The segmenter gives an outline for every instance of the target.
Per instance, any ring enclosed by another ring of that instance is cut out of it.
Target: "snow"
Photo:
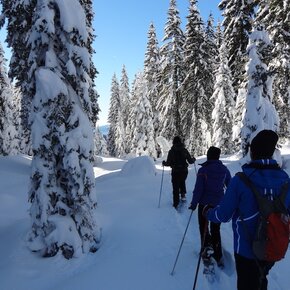
[[[170,274],[191,212],[186,209],[181,213],[177,213],[172,207],[171,181],[170,168],[164,168],[163,186],[160,209],[158,205],[162,173],[161,159],[156,161],[144,156],[135,158],[128,161],[112,158],[105,158],[94,168],[98,203],[96,213],[97,223],[102,226],[102,239],[100,248],[96,253],[83,255],[66,261],[61,254],[51,258],[43,258],[36,253],[32,253],[26,246],[26,237],[30,227],[28,192],[31,164],[31,158],[23,155],[11,157],[0,157],[0,235],[1,239],[0,256],[0,290],[7,290],[150,290],[187,290],[192,289],[200,245],[196,210],[193,214],[173,275]],[[229,290],[236,289],[236,276],[232,256],[232,236],[231,223],[221,225],[221,229],[223,246],[225,250],[226,266],[225,271],[218,271],[218,280],[213,284],[208,283],[202,273],[202,264],[199,274],[196,289]],[[269,276],[269,290],[288,290],[290,257],[289,252],[285,259],[275,265]],[[221,157],[233,174],[240,170],[241,162],[235,155]],[[290,174],[290,144],[281,148],[281,159],[285,170]],[[189,204],[195,180],[196,173],[194,165],[190,165],[187,182],[188,200]],[[197,159],[196,166],[205,160],[204,156]]]

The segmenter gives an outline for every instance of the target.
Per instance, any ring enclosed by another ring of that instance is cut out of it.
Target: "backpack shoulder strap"
[[[258,203],[259,207],[260,213],[263,214],[267,215],[274,210],[276,211],[280,211],[286,214],[289,214],[285,205],[285,202],[289,187],[289,183],[288,181],[283,184],[280,190],[280,194],[279,194],[278,198],[275,199],[274,203],[264,198],[259,192],[255,186],[252,182],[247,176],[244,172],[239,172],[235,174],[251,189],[251,190],[254,194]]]
[[[262,198],[259,192],[255,186],[247,176],[244,172],[240,172],[236,173],[237,177],[238,175],[239,177],[251,190],[255,195],[256,199],[257,197],[258,203],[261,198],[262,200]]]

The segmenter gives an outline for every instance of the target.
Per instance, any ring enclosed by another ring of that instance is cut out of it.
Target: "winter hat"
[[[175,136],[173,140],[173,144],[182,144],[181,138],[179,136]]]
[[[208,149],[207,154],[207,160],[219,160],[221,151],[219,148],[212,146]]]
[[[262,159],[267,159],[272,158],[273,155],[275,150],[276,145],[278,141],[278,136],[274,131],[270,130],[262,130],[254,137],[251,143],[250,147],[251,153],[251,157],[253,160]]]

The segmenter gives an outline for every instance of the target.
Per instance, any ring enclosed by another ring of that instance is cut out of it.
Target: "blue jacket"
[[[219,160],[209,160],[202,164],[202,167],[198,171],[195,187],[193,192],[193,196],[191,204],[194,209],[198,204],[205,205],[209,204],[215,206],[219,203],[224,194],[224,187],[228,185],[230,181],[231,177],[230,173],[226,166]]]
[[[259,215],[257,202],[254,194],[238,176],[232,177],[232,179],[223,198],[218,206],[213,209],[208,211],[207,216],[208,220],[219,223],[232,220],[232,224],[234,243],[234,252],[239,254],[247,258],[251,259],[255,258],[252,251],[252,244]],[[285,171],[279,168],[277,162],[272,159],[256,160],[242,167],[243,171],[254,184],[261,194],[265,194],[275,196],[280,194],[280,190],[283,184],[287,181],[289,181],[289,177]],[[285,201],[288,211],[290,208],[290,187]],[[244,221],[240,218],[242,217]]]

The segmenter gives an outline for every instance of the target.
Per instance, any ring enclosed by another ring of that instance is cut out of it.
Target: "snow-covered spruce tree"
[[[120,105],[122,120],[121,118],[122,123],[121,126],[123,126],[124,130],[123,134],[124,134],[123,138],[124,142],[124,153],[128,154],[130,145],[129,142],[131,141],[126,138],[126,126],[128,119],[129,115],[130,99],[130,95],[129,80],[126,69],[125,65],[123,65],[121,73],[120,88],[119,92],[120,96]]]
[[[116,76],[116,74],[114,74],[112,78],[111,87],[111,91],[110,104],[108,116],[108,121],[110,125],[108,135],[108,149],[111,156],[117,156],[116,141],[117,136],[116,134],[118,117],[120,105],[120,97],[119,86],[119,82]]]
[[[28,236],[28,245],[32,251],[40,251],[43,256],[52,256],[61,251],[65,258],[78,257],[81,253],[94,252],[98,249],[100,234],[94,215],[96,200],[95,183],[92,163],[93,157],[93,132],[89,117],[91,113],[91,101],[89,91],[91,81],[89,72],[91,59],[88,47],[89,34],[86,24],[86,16],[83,8],[78,0],[63,1],[39,0],[34,11],[31,29],[28,36],[28,44],[30,51],[28,60],[30,69],[29,74],[31,93],[33,97],[31,120],[33,153],[31,183],[29,199],[32,203],[30,211],[32,224],[31,231]]]
[[[8,77],[7,71],[6,60],[4,56],[4,52],[1,43],[0,46],[0,155],[14,155],[18,153],[19,147],[19,140],[18,135],[16,129],[16,121],[17,123],[16,115],[16,110],[20,108],[14,107],[13,100],[13,90],[12,86]]]
[[[89,90],[89,94],[91,101],[91,108],[89,117],[93,127],[95,127],[98,119],[98,117],[100,110],[98,102],[99,95],[97,91],[96,90],[94,81],[98,73],[98,72],[91,58],[90,61],[90,65],[89,72],[88,72],[90,77]],[[93,6],[93,1],[91,0],[80,0],[80,3],[82,6],[86,15],[86,24],[88,32],[87,50],[89,51],[90,59],[94,53],[93,45],[92,45],[95,38],[93,26],[94,13]]]
[[[159,97],[158,88],[160,73],[159,74],[160,56],[158,41],[156,35],[156,31],[153,23],[151,23],[149,28],[148,35],[147,48],[145,53],[144,68],[144,78],[146,83],[147,93],[148,99],[151,104],[152,109],[153,113],[153,124],[155,133],[154,134],[154,139],[156,139],[159,126],[159,112],[157,109],[157,104]]]
[[[241,130],[241,143],[243,155],[247,153],[249,144],[256,133],[264,129],[270,129],[277,132],[278,131],[279,121],[278,115],[272,102],[272,92],[273,74],[264,62],[264,59],[268,59],[271,43],[268,34],[264,29],[264,27],[257,24],[257,26],[251,34],[250,37],[250,41],[247,50],[249,57],[249,62],[247,67],[248,80],[246,102],[246,111],[243,120],[243,126]]]
[[[273,0],[269,1],[260,1],[260,7],[257,13],[257,22],[263,24],[268,32],[273,45],[272,55],[274,56],[268,66],[275,72],[275,77],[273,85],[273,101],[279,115],[280,121],[280,125],[279,136],[284,140],[289,138],[290,130],[290,62],[290,38],[289,34],[290,26],[290,1],[282,1]]]
[[[165,34],[163,38],[163,44],[160,49],[160,57],[161,55],[160,68],[159,91],[160,97],[157,104],[157,108],[160,112],[160,125],[161,127],[160,134],[167,139],[171,139],[176,135],[183,136],[180,115],[180,109],[182,102],[182,96],[179,90],[180,85],[182,82],[184,77],[183,62],[183,55],[184,35],[180,27],[181,22],[176,5],[176,0],[170,0],[170,8],[169,6],[167,21],[165,25]]]
[[[147,96],[147,91],[146,84],[144,78],[143,73],[139,73],[137,77],[139,81],[135,81],[139,84],[134,92],[137,99],[135,109],[136,125],[134,129],[133,138],[133,142],[131,142],[137,146],[135,150],[137,156],[146,155],[156,158],[157,157],[156,150],[156,146],[154,136],[153,115],[152,108]]]
[[[184,67],[185,77],[180,88],[183,98],[180,111],[182,120],[182,126],[185,138],[185,142],[189,150],[191,151],[195,150],[195,154],[203,154],[206,149],[207,149],[209,136],[207,136],[208,129],[208,124],[206,116],[208,106],[206,92],[205,82],[206,78],[205,74],[206,62],[204,58],[206,54],[205,51],[205,34],[203,22],[202,20],[196,4],[196,0],[190,0],[189,12],[187,18],[188,20],[186,26],[184,52]]]
[[[29,116],[31,109],[31,94],[28,92],[32,89],[29,87],[28,76],[29,64],[27,62],[29,51],[26,45],[27,34],[31,27],[32,16],[37,0],[13,0],[15,1],[7,0],[1,0],[2,8],[2,14],[3,18],[0,24],[1,28],[4,24],[4,20],[7,19],[7,31],[8,31],[6,40],[8,45],[11,49],[12,56],[10,60],[9,76],[15,83],[16,88],[20,88],[21,92],[21,109],[20,114],[22,131],[21,129],[20,148],[21,152],[25,154],[31,154],[31,130],[29,122]]]
[[[214,90],[215,74],[216,71],[218,67],[219,58],[218,60],[219,50],[217,44],[217,38],[216,33],[214,27],[214,18],[212,14],[210,14],[207,23],[205,30],[205,42],[203,46],[204,48],[205,56],[204,54],[204,59],[206,63],[205,69],[205,73],[206,77],[204,81],[205,83],[205,93],[207,97],[208,105],[209,112],[208,117],[210,117],[212,110],[211,105],[213,106],[209,100],[212,95]]]
[[[243,76],[245,72],[245,65],[247,61],[246,57],[246,50],[248,43],[249,38],[249,34],[252,30],[252,25],[255,5],[255,1],[251,0],[222,0],[219,5],[219,8],[224,12],[222,13],[223,17],[222,25],[224,28],[224,38],[225,44],[229,52],[229,64],[233,77],[233,84],[236,94],[238,90],[243,79]]]
[[[143,85],[140,81],[142,80],[139,78],[140,72],[136,74],[135,75],[132,85],[131,92],[130,104],[129,115],[128,120],[126,126],[126,139],[129,140],[129,147],[130,155],[135,156],[136,156],[136,152],[137,144],[135,143],[134,134],[135,129],[137,125],[137,107],[138,97],[139,87],[142,87]]]
[[[109,156],[109,153],[107,147],[107,142],[100,130],[99,126],[96,126],[94,130],[94,159],[96,163],[97,161],[98,156]]]
[[[234,101],[234,90],[232,84],[232,79],[231,72],[228,65],[228,53],[226,49],[225,45],[221,45],[219,52],[219,60],[220,58],[219,68],[216,75],[216,79],[214,88],[214,92],[212,96],[212,100],[214,101],[214,108],[212,114],[213,125],[213,129],[212,144],[217,147],[221,148],[222,152],[226,154],[233,153],[235,149],[233,145],[232,136],[233,115]]]

